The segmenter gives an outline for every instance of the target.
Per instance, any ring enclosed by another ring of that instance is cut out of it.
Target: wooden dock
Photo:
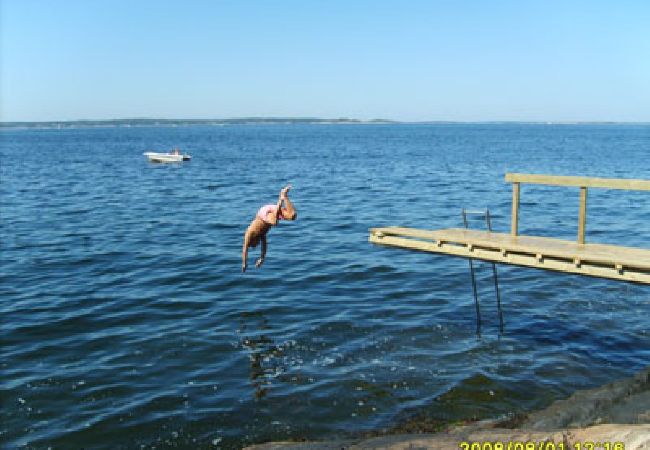
[[[511,234],[464,229],[427,230],[397,227],[375,228],[370,229],[369,242],[376,244],[483,260],[500,263],[646,284],[650,284],[650,249],[636,248],[594,243],[585,243],[587,188],[592,187],[615,189],[650,190],[650,180],[630,180],[576,177],[560,177],[545,175],[507,174],[506,181],[513,182],[513,196]],[[518,218],[520,183],[530,183],[580,187],[580,200],[578,236],[577,242],[545,237],[518,235]]]
[[[388,227],[371,229],[369,241],[376,244],[484,260],[488,261],[612,279],[650,284],[650,250],[601,244],[578,244],[574,242],[557,239],[532,236],[512,236],[508,234],[474,230],[460,229],[425,230],[409,228]]]

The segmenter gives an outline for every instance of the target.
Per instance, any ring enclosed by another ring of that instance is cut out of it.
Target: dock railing
[[[620,179],[570,176],[561,176],[534,174],[508,173],[505,176],[505,181],[513,184],[512,197],[512,211],[511,232],[512,236],[518,236],[518,220],[521,188],[520,184],[535,184],[570,187],[580,187],[580,202],[578,220],[578,232],[577,241],[580,245],[585,243],[586,220],[587,210],[587,192],[588,188],[597,188],[631,190],[650,191],[650,180],[632,179]]]

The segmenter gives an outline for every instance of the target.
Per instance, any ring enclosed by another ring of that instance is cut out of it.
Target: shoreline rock
[[[605,423],[632,424],[650,424],[650,366],[630,378],[616,381],[594,389],[578,391],[566,399],[556,401],[544,410],[530,413],[521,426],[536,430],[585,427]]]
[[[394,450],[401,449],[462,449],[460,442],[474,443],[495,442],[504,443],[504,449],[508,448],[508,442],[524,443],[529,442],[551,442],[564,445],[564,449],[589,448],[584,442],[601,443],[593,449],[606,450],[604,443],[610,443],[613,450],[616,443],[623,443],[625,450],[650,450],[650,366],[630,378],[616,381],[594,389],[578,391],[566,399],[556,401],[543,410],[529,413],[514,427],[508,427],[508,421],[486,420],[460,426],[453,426],[444,431],[428,434],[399,434],[379,436],[366,439],[355,439],[318,442],[274,442],[254,445],[246,448],[252,450],[275,450],[280,449],[303,450],[355,449],[378,448]]]

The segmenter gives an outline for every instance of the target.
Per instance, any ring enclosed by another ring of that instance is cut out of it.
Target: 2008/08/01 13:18
[[[623,442],[589,441],[576,442],[572,444],[568,444],[564,442],[540,441],[539,442],[529,441],[474,441],[472,442],[460,442],[458,446],[459,450],[625,450],[625,446]]]

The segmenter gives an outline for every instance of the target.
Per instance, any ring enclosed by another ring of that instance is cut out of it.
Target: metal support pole
[[[496,295],[500,326],[500,332],[503,333],[503,316],[501,306],[498,278],[496,265],[493,261],[492,265],[494,282]],[[491,219],[489,209],[486,209],[486,219],[488,231],[490,232],[492,231],[491,224]]]
[[[480,331],[481,321],[479,299],[477,289],[473,264],[472,258],[468,258],[471,276],[473,292],[475,304],[476,311],[477,327],[477,335],[480,335]],[[466,211],[465,209],[462,210],[463,222],[466,229],[467,229],[468,225]]]

